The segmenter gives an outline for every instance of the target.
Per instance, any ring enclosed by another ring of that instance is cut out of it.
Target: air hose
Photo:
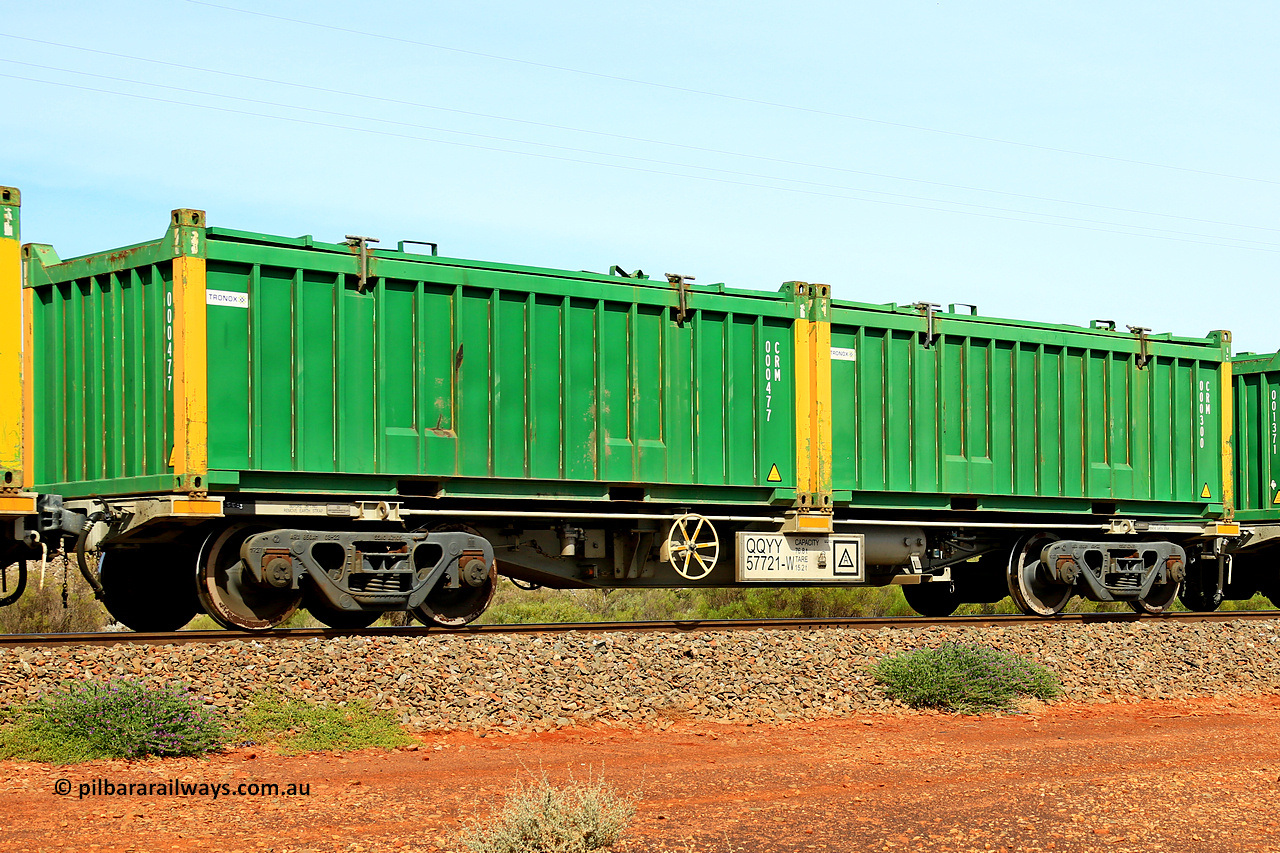
[[[87,537],[93,526],[98,522],[103,520],[106,516],[102,511],[88,515],[76,540],[75,551],[80,572],[93,590],[96,599],[101,600],[104,596],[104,591],[98,575],[89,567],[85,551]]]

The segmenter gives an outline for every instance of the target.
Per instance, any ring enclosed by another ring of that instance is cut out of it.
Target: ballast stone
[[[246,641],[170,646],[74,647],[59,651],[27,650],[0,656],[0,701],[9,704],[32,700],[69,680],[129,679],[157,685],[186,682],[209,704],[235,712],[261,691],[278,691],[313,702],[338,704],[360,699],[393,714],[414,729],[550,729],[578,723],[659,727],[680,718],[735,722],[793,721],[857,716],[869,710],[891,711],[903,707],[885,698],[868,673],[879,658],[948,641],[981,644],[1034,659],[1059,675],[1067,699],[1089,703],[1280,693],[1280,620],[1227,623],[1042,624],[992,628],[920,627],[865,632],[849,630],[714,632],[689,634],[575,632],[552,639],[534,636],[351,637],[325,640]]]

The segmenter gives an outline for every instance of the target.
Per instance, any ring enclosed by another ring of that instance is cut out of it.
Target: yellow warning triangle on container
[[[1211,493],[1209,487],[1206,482],[1201,493],[1201,498],[1211,498]]]
[[[1280,491],[1278,491],[1273,501],[1273,505],[1280,505]]]
[[[781,482],[782,479],[778,467],[776,463],[772,465],[772,466],[768,474],[767,479],[768,482]]]

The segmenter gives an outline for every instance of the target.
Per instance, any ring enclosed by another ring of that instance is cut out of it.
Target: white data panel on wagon
[[[822,536],[799,534],[738,532],[736,539],[737,548],[736,577],[738,582],[784,583],[789,582],[840,582],[859,583],[865,580],[862,535]]]

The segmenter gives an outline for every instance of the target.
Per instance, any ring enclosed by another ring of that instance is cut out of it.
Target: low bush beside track
[[[933,648],[923,648],[884,658],[872,668],[872,674],[889,696],[913,708],[932,708],[966,714],[1009,710],[1022,696],[1049,702],[1062,694],[1059,680],[1044,667],[1017,655],[980,645],[949,642]]]
[[[319,705],[276,693],[263,692],[255,696],[231,727],[231,737],[237,742],[272,743],[282,752],[288,754],[319,750],[349,750],[370,747],[394,748],[411,745],[413,741],[390,715],[383,711],[375,711],[365,701],[357,700],[342,706]]]
[[[234,717],[202,701],[194,691],[182,686],[148,686],[134,681],[68,683],[45,696],[21,706],[11,706],[0,712],[0,758],[67,764],[98,759],[191,756],[217,751],[228,745],[247,744],[273,745],[284,754],[323,750],[350,750],[370,747],[397,748],[415,743],[392,716],[359,700],[342,706],[319,704],[261,691]]]
[[[616,791],[599,779],[559,786],[552,785],[544,775],[516,788],[493,814],[476,817],[462,832],[459,841],[473,853],[589,853],[612,848],[620,839],[635,812],[635,798]]]
[[[10,723],[0,730],[0,757],[66,763],[103,758],[200,755],[221,748],[225,735],[221,714],[204,706],[194,694],[180,687],[149,687],[131,682],[101,683],[68,684],[67,686],[10,714]]]

